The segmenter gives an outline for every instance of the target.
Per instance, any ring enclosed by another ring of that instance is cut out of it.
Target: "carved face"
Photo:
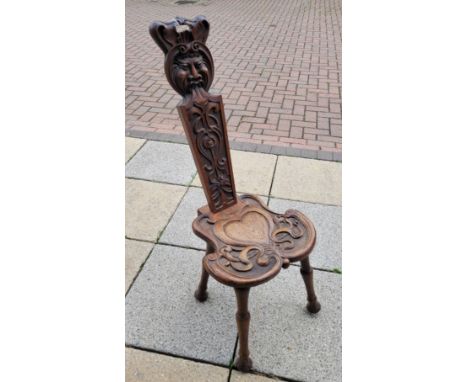
[[[193,89],[202,88],[207,92],[213,79],[213,60],[210,52],[204,44],[198,41],[194,41],[189,43],[181,43],[175,46],[167,53],[165,61],[165,70],[166,76],[170,84],[177,92],[183,96],[192,94]]]
[[[173,79],[178,88],[183,90],[185,93],[189,93],[194,87],[202,87],[206,89],[208,86],[208,81],[209,71],[205,62],[201,54],[181,55],[176,56],[173,66]]]

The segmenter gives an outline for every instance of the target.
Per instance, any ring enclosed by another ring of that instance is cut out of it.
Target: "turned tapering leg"
[[[206,301],[207,297],[208,297],[207,288],[208,281],[209,275],[202,263],[202,273],[201,277],[200,282],[196,291],[195,292],[195,297],[198,301],[202,302]]]
[[[309,256],[301,260],[301,269],[300,271],[304,281],[307,293],[307,298],[308,302],[307,306],[307,310],[312,313],[316,313],[320,311],[321,307],[320,303],[318,301],[314,291],[313,282],[313,271],[310,265]]]
[[[195,292],[195,297],[198,301],[202,302],[206,300],[208,296],[207,289],[208,280],[209,276],[208,272],[206,271],[202,262],[202,272],[200,282],[196,291]],[[214,249],[209,245],[207,245],[206,255],[207,254],[212,253]]]
[[[238,330],[239,340],[239,346],[238,357],[235,363],[237,369],[244,372],[249,371],[252,367],[252,361],[249,357],[248,340],[250,318],[250,314],[248,310],[248,299],[250,288],[235,288],[236,297],[237,301],[237,309],[236,318]]]

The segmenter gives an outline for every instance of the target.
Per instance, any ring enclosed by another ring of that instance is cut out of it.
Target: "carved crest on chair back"
[[[205,43],[208,37],[210,27],[208,22],[202,15],[190,20],[178,17],[168,22],[155,22],[151,24],[150,29],[151,36],[165,54],[165,74],[170,84],[183,98],[177,107],[192,152],[208,203],[211,212],[218,212],[237,203],[236,195],[231,163],[223,103],[221,95],[213,95],[208,92],[214,77],[214,66],[211,54]]]

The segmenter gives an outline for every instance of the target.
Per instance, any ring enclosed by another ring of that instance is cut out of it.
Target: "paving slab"
[[[146,141],[147,140],[129,137],[126,137],[125,140],[125,162],[127,163],[130,158],[135,154]]]
[[[153,141],[148,141],[134,157],[130,160],[126,166],[126,176],[128,177],[176,184],[189,185],[196,173],[196,169],[191,155],[189,146],[182,144]]]
[[[279,156],[271,193],[272,196],[285,199],[297,200],[316,203],[335,205],[341,205],[341,192],[342,187],[341,174],[341,163],[302,158],[282,156]]]
[[[271,198],[268,206],[275,212],[284,212],[288,209],[297,209],[306,215],[313,223],[316,229],[317,235],[317,240],[313,251],[310,260],[313,267],[332,270],[337,269],[342,270],[342,208],[338,206],[333,206],[279,199]]]
[[[126,297],[126,345],[148,349],[198,360],[204,360],[218,365],[229,366],[237,335],[235,316],[235,296],[232,289],[210,279],[208,286],[209,299],[203,303],[198,302],[193,295],[199,281],[203,252],[168,246],[156,245]]]
[[[126,367],[125,382],[175,382],[186,381],[195,382],[218,381],[226,381],[229,373],[229,369],[168,356],[150,352],[143,351],[131,348],[126,348],[125,355],[125,363]]]
[[[252,289],[250,293],[249,306],[251,317],[250,350],[253,361],[254,370],[264,373],[291,379],[310,382],[341,382],[341,276],[334,273],[322,271],[314,271],[314,277],[316,293],[322,306],[321,311],[314,316],[306,311],[306,292],[298,267],[289,267],[272,280]]]
[[[174,215],[161,236],[159,243],[165,243],[172,244],[204,250],[206,247],[206,243],[195,235],[192,230],[192,222],[197,216],[197,209],[201,207],[207,203],[204,193],[202,188],[190,187],[177,209]]]
[[[231,150],[231,158],[235,180],[236,191],[242,193],[250,193],[260,195],[268,195],[269,193],[273,177],[274,170],[277,157],[275,155],[242,151]],[[198,174],[192,183],[195,186],[201,187],[201,183]]]
[[[197,237],[192,230],[192,223],[197,215],[197,209],[207,204],[203,189],[195,187],[190,187],[177,209],[173,217],[165,229],[159,241],[161,243],[177,245],[187,247],[196,248],[201,250],[205,250],[206,246],[205,242]],[[267,200],[264,196],[260,196],[266,205]]]
[[[140,180],[126,179],[126,223],[125,227],[126,237],[130,238],[143,240],[156,241],[160,233],[167,224],[184,194],[187,187],[166,184],[162,184]]]
[[[231,375],[230,382],[269,382],[278,381],[278,379],[275,379],[267,377],[260,375],[249,373],[243,373],[236,370],[233,370]]]
[[[126,239],[125,242],[125,291],[127,291],[133,280],[137,274],[141,266],[149,254],[153,247],[153,244],[147,242],[143,242],[139,241]]]

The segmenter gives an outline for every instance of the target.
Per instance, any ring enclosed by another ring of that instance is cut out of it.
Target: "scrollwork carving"
[[[208,182],[208,188],[211,201],[215,207],[215,211],[220,210],[223,206],[235,203],[235,196],[232,185],[232,177],[228,163],[224,142],[225,138],[223,132],[219,104],[215,102],[207,102],[203,104],[195,102],[190,110],[191,119],[190,120],[196,142],[196,146],[203,162],[203,169],[206,174]]]
[[[208,225],[214,225],[213,231],[217,239],[224,244],[219,250],[217,256],[213,259],[219,267],[223,267],[226,271],[231,273],[255,271],[255,267],[267,267],[275,257],[279,262],[284,253],[289,253],[295,249],[296,245],[304,245],[301,241],[306,232],[305,227],[293,210],[288,211],[284,214],[274,214],[260,204],[254,205],[245,204],[238,212],[223,219],[213,222],[207,219]],[[287,256],[283,258],[283,266],[287,267],[289,263]]]
[[[239,250],[241,251],[237,254],[231,246],[221,247],[218,262],[225,267],[230,267],[239,272],[243,272],[250,271],[256,264],[262,267],[266,267],[274,257],[279,257],[278,253],[272,248],[268,246],[256,245],[250,245]]]
[[[278,215],[273,218],[275,222],[279,227],[273,231],[271,236],[273,241],[279,246],[283,245],[283,250],[290,250],[294,248],[295,244],[295,240],[301,238],[304,234],[304,229],[301,225],[297,217],[293,215]]]
[[[252,195],[242,195],[236,205],[231,209],[217,213],[211,212],[207,205],[198,210],[199,215],[193,223],[193,229],[195,233],[209,243],[212,250],[204,257],[204,265],[209,273],[222,282],[228,285],[257,285],[273,277],[283,268],[287,268],[292,262],[301,260],[309,254],[315,243],[315,232],[314,228],[306,217],[297,210],[288,210],[283,214],[279,214],[272,211],[258,198]]]

